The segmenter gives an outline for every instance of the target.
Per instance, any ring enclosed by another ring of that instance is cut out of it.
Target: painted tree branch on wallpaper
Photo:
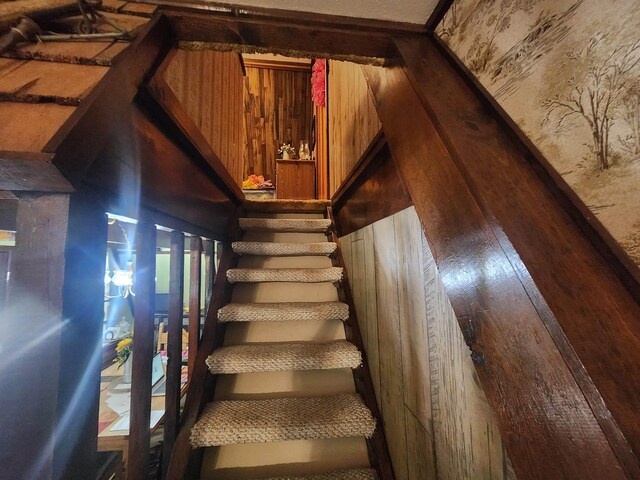
[[[569,58],[582,63],[586,61],[590,63],[586,73],[578,82],[573,77],[567,85],[567,92],[544,101],[541,106],[548,112],[543,122],[549,121],[554,115],[558,114],[557,126],[560,127],[565,121],[576,117],[583,120],[588,124],[592,137],[591,153],[594,158],[598,171],[611,167],[610,129],[623,113],[622,97],[627,98],[631,109],[626,112],[632,117],[629,123],[638,122],[635,118],[637,109],[633,110],[633,98],[638,98],[639,92],[634,87],[639,81],[629,82],[631,73],[640,61],[640,40],[628,45],[617,47],[602,62],[592,63],[602,36],[593,39],[582,51],[569,54]],[[623,139],[618,136],[622,149],[637,155],[637,127]]]
[[[640,266],[640,37],[640,2],[635,0],[476,0],[455,0],[435,31],[511,117],[635,262]]]

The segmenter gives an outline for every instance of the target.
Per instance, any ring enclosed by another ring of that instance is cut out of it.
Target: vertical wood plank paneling
[[[277,150],[282,143],[291,141],[294,148],[298,149],[300,140],[309,141],[312,112],[310,89],[310,72],[247,67],[244,85],[244,129],[247,140],[244,151],[245,173],[263,175],[268,179],[275,180],[275,162]]]
[[[371,141],[379,131],[381,125],[360,66],[349,62],[329,61],[328,84],[329,148],[329,159],[330,165],[329,196],[333,195],[355,165]]]
[[[395,240],[394,219],[390,217],[374,224],[373,223],[377,301],[380,384],[380,405],[383,415],[384,429],[396,478],[407,478],[407,461],[405,425],[403,402],[402,352],[399,313],[398,278],[398,263]]]
[[[191,51],[177,50],[164,74],[164,78],[200,130],[235,181],[241,184],[244,174],[243,156],[244,145],[242,109],[243,109],[243,73],[238,54],[230,52],[204,51]]]
[[[446,295],[415,211],[412,207],[343,237],[341,241],[351,285],[376,394],[381,410],[393,465],[397,478],[418,479],[516,479],[503,450],[497,427],[476,376],[474,367],[450,303]]]

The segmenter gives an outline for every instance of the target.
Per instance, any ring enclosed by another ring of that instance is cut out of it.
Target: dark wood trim
[[[396,34],[418,34],[426,32],[425,24],[374,19],[326,14],[293,10],[232,4],[228,3],[192,0],[185,1],[177,0],[146,0],[150,3],[177,10],[210,12],[216,14],[251,19],[263,19],[278,22],[287,25],[301,25],[313,27],[322,27],[346,30],[353,30],[377,33]]]
[[[327,207],[331,205],[330,200],[245,200],[242,207],[247,211],[285,213],[325,213]]]
[[[102,348],[104,309],[104,287],[105,263],[107,247],[107,217],[94,198],[77,193],[70,196],[68,229],[66,242],[62,318],[64,322],[59,348],[62,356],[57,395],[58,428],[64,428],[55,447],[56,470],[61,473],[56,477],[72,480],[84,480],[97,469],[96,459],[100,389],[100,375],[102,364]],[[78,399],[82,399],[82,408],[78,408]],[[69,416],[73,416],[73,421],[69,422]]]
[[[154,353],[154,320],[156,248],[156,229],[154,224],[145,219],[141,219],[137,225],[136,232],[135,299],[132,378],[130,418],[130,432],[129,437],[127,474],[128,478],[147,478],[149,473],[150,457],[150,429],[152,360]]]
[[[205,238],[207,239],[203,239],[205,260],[205,312],[208,311],[212,296],[214,280],[216,275],[215,241],[216,240]]]
[[[398,40],[398,47],[407,62],[406,73],[415,88],[420,101],[429,112],[458,169],[471,187],[479,206],[490,221],[495,235],[511,264],[515,266],[522,284],[580,388],[620,462],[629,475],[640,478],[640,425],[638,414],[640,410],[640,379],[632,373],[640,369],[640,329],[636,319],[640,317],[637,290],[629,288],[628,277],[624,278],[609,257],[594,245],[597,235],[585,235],[585,223],[521,142],[496,116],[459,73],[431,38],[418,45]],[[436,84],[448,84],[447,92],[442,92]]]
[[[189,352],[188,359],[189,377],[192,377],[197,356],[198,345],[200,338],[201,293],[202,243],[201,237],[197,236],[191,236],[190,241],[190,271],[189,294],[188,336]]]
[[[451,64],[483,103],[492,113],[495,119],[512,137],[531,158],[532,163],[539,166],[538,170],[541,177],[549,187],[555,190],[557,195],[561,198],[566,209],[598,250],[607,260],[634,295],[640,303],[640,268],[603,225],[598,218],[580,198],[516,123],[504,110],[475,77],[448,47],[437,35],[432,35],[435,44]]]
[[[19,199],[16,224],[20,237],[12,251],[10,280],[6,309],[7,315],[2,317],[3,343],[17,349],[12,356],[6,357],[0,380],[0,406],[4,435],[0,435],[0,463],[4,478],[56,478],[54,454],[58,439],[64,438],[65,429],[57,430],[57,399],[61,364],[60,351],[65,258],[64,254],[68,227],[69,195],[63,194],[42,195],[36,194],[22,194]],[[20,353],[20,348],[31,344],[37,336],[43,339],[36,348]],[[38,462],[24,452],[38,452]]]
[[[338,236],[346,235],[402,210],[413,204],[403,180],[399,173],[384,136],[381,130],[372,141],[363,154],[361,158],[341,185],[333,198],[333,213]]]
[[[135,40],[116,60],[111,68],[45,146],[42,151],[56,154],[54,164],[73,185],[80,184],[109,137],[121,124],[121,116],[138,92],[138,86],[158,68],[175,42],[175,37],[167,20],[162,14],[156,13]]]
[[[182,11],[174,9],[164,9],[163,12],[169,19],[181,44],[188,42],[226,44],[241,48],[250,47],[291,56],[302,56],[323,58],[330,57],[345,60],[374,62],[378,63],[395,58],[396,54],[390,33],[382,33],[351,28],[299,24],[266,18],[235,17],[213,12]],[[413,33],[408,36],[416,36],[423,35]]]
[[[72,186],[51,162],[54,156],[51,154],[35,152],[13,152],[1,151],[0,156],[0,170],[2,174],[0,178],[0,190],[19,191],[35,191],[55,193],[69,193],[74,191]]]
[[[180,416],[180,392],[181,386],[183,313],[184,297],[183,299],[185,238],[182,232],[174,230],[171,234],[169,300],[167,335],[167,355],[165,408],[164,435],[162,459],[162,478],[165,478],[168,468],[172,449],[177,436]]]
[[[381,128],[368,145],[358,161],[338,188],[331,198],[333,208],[345,202],[343,198],[346,193],[374,160],[381,149],[385,147],[387,143],[382,128]]]
[[[215,387],[215,378],[209,372],[205,362],[206,359],[214,349],[222,343],[225,330],[218,325],[217,314],[219,309],[229,302],[231,298],[231,286],[226,279],[227,270],[236,266],[238,257],[233,253],[230,242],[225,242],[223,246],[223,251],[216,277],[214,284],[213,296],[207,313],[201,341],[196,358],[195,367],[190,381],[180,426],[180,430],[171,456],[168,474],[166,478],[170,480],[184,480],[187,472],[192,451],[189,438],[191,430],[206,403],[213,395]],[[231,241],[240,238],[240,231],[237,222],[238,214],[236,214],[232,232]]]
[[[451,6],[455,0],[438,0],[437,4],[425,25],[427,31],[433,31],[437,26],[440,22]]]
[[[242,53],[239,53],[237,54],[240,62],[240,64],[242,71],[243,77],[245,77],[247,75],[246,68],[244,60]]]
[[[265,60],[253,59],[242,59],[246,68],[270,69],[275,70],[294,71],[311,72],[311,63],[292,62],[280,61],[264,59]]]
[[[375,469],[380,480],[394,480],[395,478],[384,433],[382,418],[376,399],[366,354],[360,331],[346,268],[340,247],[340,240],[334,227],[327,236],[339,246],[331,257],[333,266],[343,268],[343,279],[337,286],[340,301],[347,303],[349,307],[349,318],[345,323],[345,333],[346,339],[357,347],[362,355],[362,363],[358,368],[353,370],[353,376],[357,391],[363,398],[367,406],[376,420],[376,427],[373,437],[367,440],[368,451],[371,465]],[[328,207],[325,216],[334,223],[332,208]]]
[[[188,114],[162,76],[156,75],[145,85],[145,90],[163,112],[172,124],[175,136],[183,150],[189,154],[192,159],[208,170],[209,175],[234,204],[238,205],[244,198],[242,191],[230,174],[192,119]],[[165,123],[160,116],[155,116],[154,121]]]
[[[478,190],[481,182],[504,180],[504,175],[515,175],[525,162],[506,167],[504,150],[494,151],[491,156],[481,155],[480,145],[491,140],[477,133],[479,126],[487,124],[488,120],[468,118],[478,109],[471,103],[462,113],[457,105],[461,98],[468,102],[468,94],[459,89],[460,79],[446,73],[442,58],[436,56],[420,42],[398,43],[402,54],[414,71],[410,81],[404,69],[397,67],[383,71],[365,67],[365,73],[392,153],[412,198],[444,285],[470,350],[478,375],[501,431],[503,440],[518,478],[624,478],[623,469],[589,404],[557,346],[539,309],[547,297],[537,290],[512,246],[513,236],[525,236],[529,244],[536,244],[535,236],[544,235],[556,218],[546,218],[545,223],[518,227],[520,231],[509,229],[495,217],[498,212],[490,210]],[[502,185],[493,200],[506,203],[511,220],[526,220],[530,213],[525,204],[537,209],[549,198],[543,192],[531,193],[518,206],[510,203],[526,191],[525,186],[511,187]],[[478,140],[481,144],[452,154],[432,118],[440,119],[445,113],[457,122],[446,126],[457,138]],[[503,173],[477,172],[471,177],[461,173],[459,162],[462,153],[466,159],[479,165],[493,165]],[[537,253],[534,262],[543,263],[557,253],[558,237],[554,236],[553,243]],[[423,95],[428,80],[430,101],[434,95],[448,113],[425,108]],[[587,327],[583,305],[577,305],[573,298],[571,315]],[[548,282],[547,286],[566,292],[577,279],[575,274],[562,284]],[[581,249],[580,238],[572,238],[574,248]],[[558,275],[558,265],[551,267],[549,274]],[[562,236],[561,251],[569,256]],[[459,125],[461,117],[473,126]],[[429,71],[425,74],[418,69],[421,64]],[[492,129],[492,138],[501,134]]]

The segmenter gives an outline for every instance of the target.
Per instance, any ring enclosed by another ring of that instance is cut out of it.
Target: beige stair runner
[[[378,478],[375,471],[373,469],[363,468],[358,468],[318,474],[314,474],[306,476],[293,476],[273,477],[261,480],[377,480]]]
[[[212,374],[232,374],[274,371],[299,370],[312,370],[346,368],[357,368],[362,362],[361,352],[352,343],[345,341],[336,341],[322,344],[314,343],[287,343],[265,344],[252,344],[228,346],[217,349],[207,358],[206,362]]]
[[[240,227],[244,230],[265,230],[283,232],[326,232],[331,225],[331,221],[327,219],[301,219],[279,218],[239,218]]]
[[[280,441],[364,436],[370,438],[374,433],[376,422],[359,395],[354,393],[336,395],[304,398],[281,398],[254,400],[235,400],[211,402],[205,408],[201,416],[191,431],[191,443],[193,448],[245,443],[275,442]]]
[[[340,267],[329,267],[327,268],[241,268],[229,269],[227,272],[227,279],[230,283],[249,282],[296,282],[307,283],[338,282],[342,280],[344,270]]]
[[[287,243],[265,242],[250,242],[240,241],[238,242],[233,242],[232,247],[234,252],[239,255],[283,256],[299,256],[330,255],[336,250],[337,246],[335,242],[305,243]]]
[[[349,317],[349,310],[348,305],[342,302],[276,302],[272,303],[232,303],[225,306],[218,311],[219,322],[288,321],[308,321],[339,320],[346,321]]]
[[[356,346],[342,337],[327,337],[322,343],[314,336],[324,328],[329,332],[336,328],[336,321],[347,321],[350,314],[348,304],[338,301],[322,301],[268,302],[269,297],[246,294],[255,291],[280,292],[278,298],[290,298],[281,292],[295,291],[291,299],[302,298],[299,292],[310,292],[309,286],[295,285],[259,285],[263,282],[321,283],[341,282],[344,272],[328,259],[337,249],[336,242],[317,242],[331,226],[330,219],[304,218],[240,218],[241,229],[257,231],[248,234],[253,241],[237,241],[232,244],[233,252],[240,256],[283,257],[315,257],[299,261],[308,268],[279,268],[299,265],[297,259],[242,258],[238,267],[227,270],[227,281],[232,284],[245,283],[233,292],[241,292],[240,298],[249,302],[260,299],[262,303],[230,303],[218,310],[218,321],[231,323],[226,331],[235,331],[237,336],[227,334],[225,340],[240,339],[215,350],[205,362],[213,375],[227,375],[225,382],[262,382],[270,378],[291,378],[294,384],[300,375],[321,375],[341,386],[345,369],[356,369],[362,365],[362,354]],[[292,396],[245,398],[218,398],[206,406],[191,432],[191,443],[194,448],[217,447],[227,452],[237,452],[241,444],[293,441],[319,442],[334,438],[338,442],[352,441],[363,442],[361,437],[372,438],[376,425],[376,421],[360,396],[347,387],[347,391],[319,393],[300,392]],[[376,473],[360,458],[355,464],[325,457],[327,473],[300,475],[317,469],[305,470],[305,464],[299,464],[295,473],[267,480],[377,480]],[[255,341],[255,335],[248,341],[242,332],[253,331],[283,332],[282,337],[271,333]],[[230,454],[221,455],[219,451],[211,457],[216,464],[229,465]],[[316,332],[311,337],[287,336],[289,330]],[[314,294],[309,299],[337,299],[337,294]],[[316,321],[318,325],[297,325],[290,327],[283,322]],[[245,325],[250,322],[281,322],[277,325]],[[349,447],[356,456],[366,454],[366,449],[353,448]],[[317,289],[330,292],[332,285],[318,285]],[[221,472],[228,479],[234,477],[221,466]],[[275,268],[243,268],[267,264]],[[273,238],[286,238],[288,242],[268,241]],[[280,237],[274,236],[274,232],[292,232]],[[273,391],[267,380],[265,393]],[[308,239],[314,242],[290,242]],[[298,458],[311,459],[304,454]],[[242,448],[256,448],[244,444]]]

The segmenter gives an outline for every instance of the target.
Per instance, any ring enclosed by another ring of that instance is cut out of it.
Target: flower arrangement
[[[272,184],[271,180],[265,180],[263,175],[250,175],[247,179],[243,181],[242,186],[243,189],[271,189],[275,187]]]
[[[290,143],[285,143],[279,148],[277,153],[280,158],[287,159],[295,159],[297,155],[297,150],[293,147],[292,147]]]
[[[114,359],[114,363],[118,363],[120,367],[125,364],[132,352],[133,346],[133,340],[132,336],[128,336],[119,341],[116,347],[116,358]]]
[[[326,60],[322,59],[319,59],[314,62],[312,69],[311,84],[312,86],[311,91],[312,101],[319,107],[325,107],[325,89],[326,67]]]

